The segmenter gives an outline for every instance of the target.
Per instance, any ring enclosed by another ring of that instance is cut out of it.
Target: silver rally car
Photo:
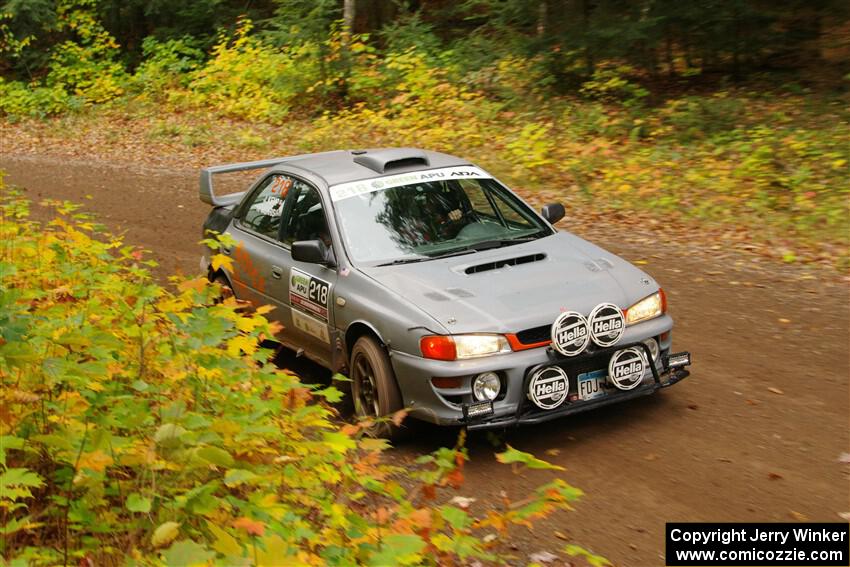
[[[672,318],[668,315],[665,294],[653,278],[626,261],[574,235],[552,227],[565,214],[562,204],[545,205],[539,214],[488,173],[464,159],[441,153],[405,148],[329,152],[205,168],[201,173],[200,198],[213,207],[203,230],[229,234],[236,244],[222,249],[233,258],[233,269],[213,272],[206,248],[201,267],[243,301],[276,306],[269,316],[283,324],[280,342],[330,369],[349,376],[355,410],[361,417],[381,417],[406,407],[415,418],[445,425],[464,425],[473,430],[535,423],[651,393],[687,377],[690,354],[671,352]],[[216,196],[213,185],[215,174],[256,169],[265,170],[246,192]],[[376,420],[371,433],[390,436],[398,431],[387,420]]]

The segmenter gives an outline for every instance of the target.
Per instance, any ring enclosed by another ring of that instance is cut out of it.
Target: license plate
[[[603,384],[607,376],[607,371],[603,369],[588,373],[578,375],[578,391],[579,399],[585,401],[607,395],[603,388]]]

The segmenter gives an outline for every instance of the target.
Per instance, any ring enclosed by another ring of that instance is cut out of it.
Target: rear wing
[[[208,167],[201,170],[199,192],[200,200],[215,207],[230,206],[240,202],[245,192],[235,193],[217,197],[214,192],[213,176],[217,174],[269,168],[282,162],[287,161],[288,158],[273,158],[264,160],[221,165]]]

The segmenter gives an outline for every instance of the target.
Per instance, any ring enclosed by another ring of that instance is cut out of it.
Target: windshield
[[[552,232],[527,206],[480,169],[468,166],[424,171],[339,185],[331,187],[331,195],[349,254],[356,263],[376,265],[428,260],[437,257],[514,244],[548,235]]]

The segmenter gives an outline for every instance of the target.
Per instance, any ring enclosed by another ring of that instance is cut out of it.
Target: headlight
[[[626,324],[630,325],[657,317],[663,314],[666,310],[666,300],[663,290],[659,289],[659,291],[637,302],[626,310]]]
[[[420,341],[420,350],[425,358],[440,360],[453,360],[474,358],[512,351],[507,340],[503,335],[487,334],[471,334],[469,335],[433,335],[423,337]]]
[[[475,377],[473,381],[473,393],[476,400],[481,401],[493,401],[498,395],[501,388],[501,383],[498,375],[492,372],[486,372]]]

